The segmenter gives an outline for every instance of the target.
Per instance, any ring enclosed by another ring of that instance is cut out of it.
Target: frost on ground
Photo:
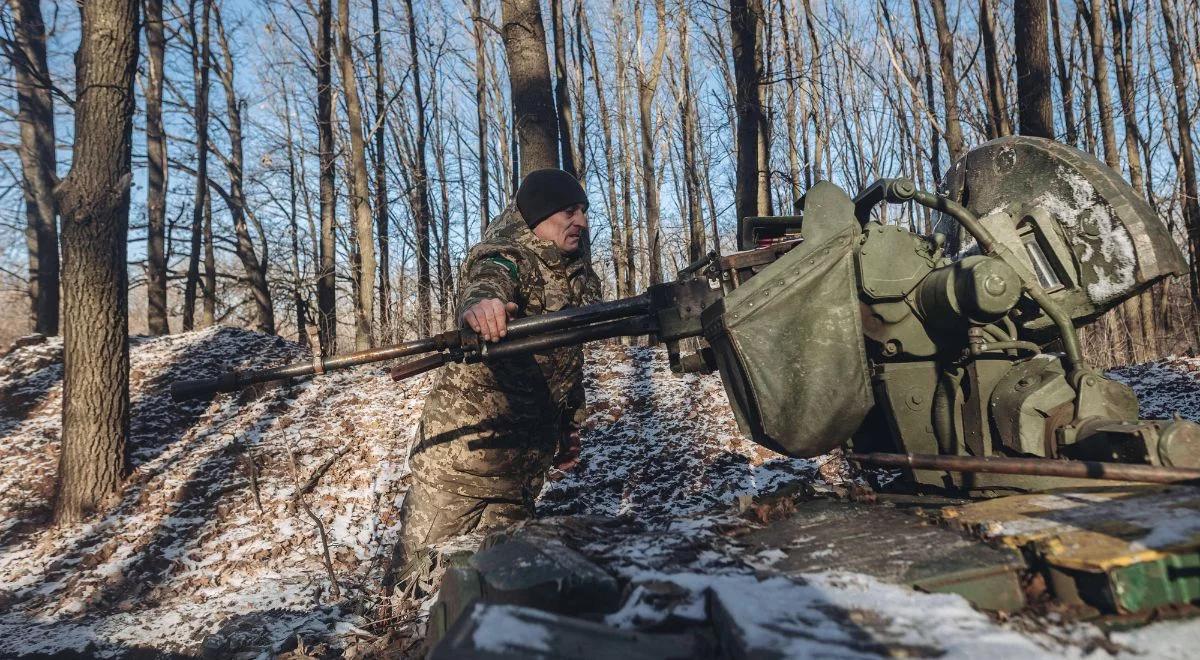
[[[380,646],[379,634],[389,623],[420,635],[421,610],[390,610],[391,621],[380,621],[381,581],[398,531],[396,517],[407,487],[406,451],[433,374],[395,385],[382,364],[363,367],[284,387],[184,404],[172,403],[165,390],[173,380],[210,377],[226,367],[255,368],[304,359],[304,350],[281,339],[228,328],[132,341],[130,454],[133,469],[119,503],[107,513],[76,526],[54,528],[48,522],[59,444],[62,387],[61,342],[53,340],[20,348],[0,359],[0,657],[66,652],[106,658],[145,652],[254,657],[295,647],[315,656],[361,653]],[[672,617],[703,616],[703,593],[734,590],[767,599],[784,585],[755,578],[775,560],[769,552],[748,556],[725,531],[746,521],[731,516],[731,502],[795,483],[820,485],[815,461],[785,459],[740,438],[717,376],[673,376],[661,351],[612,343],[588,348],[589,416],[584,427],[582,464],[547,484],[538,506],[544,515],[560,515],[533,524],[565,529],[566,521],[601,515],[618,527],[586,547],[586,555],[631,584],[631,598],[609,623],[633,629]],[[970,650],[971,634],[1021,649],[1028,643],[1065,655],[1085,655],[1099,633],[1091,627],[1038,622],[1028,633],[984,617],[965,604],[864,581],[863,576],[822,574],[793,582],[786,597],[843,590],[799,608],[795,625],[822,620],[822,603],[836,597],[855,618],[880,611],[887,620],[867,621],[879,631],[906,624],[902,614],[931,606],[962,625],[930,628],[911,644]],[[1120,371],[1120,377],[1139,390],[1147,416],[1171,413],[1171,401],[1184,402],[1183,415],[1198,418],[1200,360],[1175,359]],[[1162,651],[1190,648],[1200,623],[1154,625],[1113,639],[1124,649]],[[326,468],[305,498],[327,533],[340,597],[333,596],[315,525],[296,500],[297,489]],[[450,541],[474,548],[477,538]],[[1168,387],[1161,402],[1150,394]]]
[[[332,374],[322,379],[252,395],[221,396],[212,402],[173,403],[166,390],[172,380],[213,376],[219,369],[262,367],[302,358],[300,347],[280,339],[227,328],[132,342],[131,358],[132,415],[129,446],[133,469],[120,503],[105,515],[74,527],[49,527],[49,502],[57,460],[62,389],[61,341],[21,348],[0,361],[0,392],[4,393],[0,437],[0,655],[67,650],[110,656],[140,648],[195,654],[209,641],[269,649],[295,636],[354,640],[370,622],[371,607],[396,531],[395,516],[405,488],[407,431],[415,424],[426,379],[395,386],[380,368]],[[321,464],[344,451],[305,498],[325,526],[342,599],[333,600],[314,525],[295,504],[295,492]],[[217,647],[218,656],[239,650]]]

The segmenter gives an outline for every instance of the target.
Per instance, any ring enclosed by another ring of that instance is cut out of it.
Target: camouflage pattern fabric
[[[443,539],[477,531],[484,531],[504,527],[531,516],[533,492],[527,493],[517,500],[496,499],[478,499],[439,489],[420,480],[415,480],[407,493],[400,517],[402,528],[401,548],[406,559],[417,559],[424,547]]]
[[[450,364],[443,368],[427,400],[410,460],[414,483],[413,492],[406,498],[401,516],[415,524],[403,526],[402,541],[406,551],[482,525],[513,519],[511,506],[537,494],[561,437],[581,421],[584,402],[582,347],[572,346],[486,364]],[[576,255],[566,256],[552,242],[536,238],[513,204],[488,227],[480,243],[471,249],[461,271],[456,319],[468,308],[488,297],[518,304],[518,316],[530,316],[595,302],[600,299],[600,286],[585,245]],[[504,514],[491,515],[485,509],[498,505]],[[463,524],[449,521],[458,516]]]

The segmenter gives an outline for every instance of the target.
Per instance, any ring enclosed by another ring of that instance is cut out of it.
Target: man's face
[[[554,243],[562,253],[570,255],[575,253],[580,249],[588,227],[587,215],[582,205],[575,204],[549,216],[534,227],[533,232],[537,237]]]

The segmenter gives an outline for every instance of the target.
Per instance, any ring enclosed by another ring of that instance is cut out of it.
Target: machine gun
[[[900,466],[915,485],[990,493],[1065,485],[1071,476],[1167,481],[1200,478],[1200,425],[1184,420],[1140,420],[1136,396],[1128,386],[1108,378],[1084,361],[1076,329],[1166,277],[1187,273],[1186,261],[1161,221],[1130,186],[1096,158],[1047,139],[1011,137],[991,141],[971,151],[948,173],[946,193],[922,192],[908,179],[880,179],[852,199],[833,183],[819,182],[796,204],[795,215],[741,219],[738,234],[739,252],[724,256],[712,253],[683,269],[677,281],[656,285],[640,296],[511,321],[505,339],[489,344],[467,329],[396,345],[260,371],[227,373],[214,379],[176,383],[171,392],[177,399],[235,390],[254,383],[306,376],[370,362],[418,356],[391,371],[398,381],[452,362],[488,362],[606,338],[647,335],[665,344],[674,372],[719,371],[741,430],[755,442],[790,456],[816,456],[848,442],[862,462]],[[945,232],[928,236],[874,219],[882,205],[913,203],[935,211]],[[681,339],[696,338],[699,350],[682,355]],[[1048,468],[1045,459],[1074,459],[1073,466]],[[961,254],[947,255],[947,243],[967,243]]]

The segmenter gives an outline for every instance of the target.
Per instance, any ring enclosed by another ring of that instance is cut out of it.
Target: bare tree
[[[210,327],[216,323],[216,313],[217,293],[216,289],[217,273],[213,229],[212,197],[211,192],[212,186],[209,180],[204,197],[202,232],[203,253],[202,306],[201,327]]]
[[[997,51],[995,12],[991,0],[980,0],[979,22],[986,67],[987,90],[984,96],[989,118],[989,127],[988,134],[990,138],[1012,135],[1012,128],[1008,113],[1006,95],[1003,85],[1004,76],[1000,68],[999,55]]]
[[[648,248],[647,252],[649,285],[662,283],[662,243],[658,181],[656,170],[655,156],[653,104],[661,74],[662,63],[666,45],[667,30],[665,0],[655,0],[655,10],[657,18],[657,34],[655,46],[648,62],[640,60],[635,70],[638,93],[638,108],[641,142],[640,154],[645,213],[645,226]],[[639,12],[635,12],[636,16],[635,29],[640,43],[640,30],[642,23]]]
[[[614,148],[613,131],[611,124],[611,114],[605,92],[596,47],[584,8],[580,5],[581,22],[588,41],[589,61],[595,90],[602,136],[604,156],[607,197],[607,212],[609,224],[614,280],[617,297],[626,297],[628,293],[625,286],[626,250],[623,238],[622,226],[619,220],[619,208],[617,189],[617,156]]]
[[[758,194],[758,170],[759,124],[764,120],[760,98],[761,70],[760,52],[757,43],[758,16],[762,13],[762,0],[730,0],[730,15],[732,35],[732,48],[736,87],[735,107],[737,116],[736,139],[737,161],[735,179],[735,205],[738,220],[760,214]]]
[[[1160,0],[1161,9],[1174,89],[1176,122],[1179,144],[1178,152],[1183,184],[1183,213],[1189,248],[1191,265],[1190,278],[1191,297],[1193,309],[1200,310],[1200,186],[1197,182],[1196,163],[1196,153],[1191,136],[1191,115],[1187,93],[1188,81],[1182,52],[1183,48],[1177,25],[1177,17],[1170,0]]]
[[[426,160],[427,134],[428,127],[425,112],[424,91],[421,82],[421,68],[417,40],[417,27],[412,0],[405,0],[408,24],[408,38],[416,115],[416,136],[411,165],[412,192],[411,201],[416,242],[418,268],[417,293],[418,335],[428,336],[432,331],[430,244],[430,228],[432,220],[429,198],[428,170]],[[542,54],[545,62],[545,46],[543,37]]]
[[[572,132],[578,137],[573,145],[576,167],[578,178],[582,181],[586,179],[588,169],[587,128],[586,87],[585,74],[587,58],[584,46],[585,42],[583,22],[583,0],[575,0],[574,6],[575,68],[575,94],[578,113],[572,115],[572,125],[578,128]]]
[[[614,25],[614,69],[617,107],[615,112],[618,132],[618,154],[621,165],[621,219],[623,256],[625,263],[623,288],[627,295],[632,295],[636,289],[638,267],[633,220],[633,203],[632,174],[634,167],[632,162],[633,142],[629,125],[628,98],[627,82],[628,76],[628,56],[626,52],[623,16],[616,3],[612,3],[612,18]],[[618,284],[618,291],[622,290],[622,284]]]
[[[195,189],[193,200],[190,246],[185,279],[184,302],[182,325],[184,332],[195,329],[195,310],[197,289],[200,283],[201,240],[205,224],[205,209],[208,202],[208,113],[210,46],[210,10],[211,0],[201,0],[201,18],[197,35],[195,11],[196,0],[190,0],[187,23],[191,38],[191,53],[196,90],[193,111],[196,139]]]
[[[1014,0],[1015,47],[1017,75],[1018,119],[1021,134],[1049,138],[1054,137],[1050,60],[1049,53],[1047,0]]]
[[[490,218],[489,200],[490,194],[489,188],[488,137],[489,120],[488,115],[488,97],[486,83],[488,65],[483,20],[481,13],[481,0],[472,0],[471,10],[472,28],[472,35],[475,51],[475,93],[477,129],[477,149],[479,180],[479,207],[481,236],[486,229]]]
[[[165,248],[166,205],[168,172],[166,136],[163,125],[162,111],[165,43],[162,0],[144,0],[147,52],[146,117],[147,167],[147,205],[148,227],[147,252],[147,317],[149,334],[160,335],[169,333],[167,305],[167,268]]]
[[[58,234],[53,189],[57,182],[53,101],[46,51],[46,35],[39,0],[11,0],[14,39],[4,41],[5,49],[13,69],[17,91],[18,110],[17,119],[20,126],[20,157],[27,224],[26,232],[29,266],[29,293],[34,331],[46,335],[57,335],[59,331],[59,271]]]
[[[1074,87],[1071,80],[1062,43],[1060,14],[1057,0],[1048,0],[1049,12],[1054,48],[1056,65],[1055,73],[1058,79],[1062,101],[1062,114],[1065,126],[1067,143],[1073,146],[1077,146],[1079,141],[1077,124],[1074,105]]]
[[[518,138],[520,172],[521,176],[538,169],[559,167],[557,119],[555,115],[545,33],[538,0],[502,0],[502,32],[509,72],[513,113],[513,125]]]
[[[579,159],[574,138],[574,120],[567,78],[566,36],[564,26],[562,0],[550,0],[551,18],[555,65],[555,82],[554,91],[559,133],[559,150],[561,155],[562,169],[578,178],[580,174],[577,165]]]
[[[351,262],[354,288],[355,331],[355,347],[360,350],[374,346],[373,335],[376,261],[375,256],[373,219],[370,204],[369,180],[366,160],[361,103],[357,86],[350,35],[349,0],[338,0],[338,46],[342,85],[346,99],[346,111],[350,140],[348,156],[349,164],[347,175],[350,191],[350,203],[353,214],[354,243]]]
[[[391,300],[391,279],[388,190],[384,152],[385,145],[384,141],[383,118],[386,111],[385,96],[385,75],[383,67],[382,33],[378,0],[371,0],[373,57],[374,63],[374,97],[375,113],[374,142],[375,222],[379,255],[379,319],[381,343],[391,343],[393,334],[390,312]]]
[[[302,185],[302,177],[297,171],[297,164],[304,164],[296,153],[291,110],[291,91],[285,82],[281,81],[280,89],[283,100],[283,119],[285,131],[285,145],[287,161],[289,199],[288,222],[291,256],[293,298],[296,320],[297,341],[306,348],[314,352],[320,348],[313,346],[308,333],[307,297],[304,292],[300,258],[298,219],[298,186]]]
[[[1124,143],[1131,181],[1135,189],[1140,193],[1144,190],[1144,180],[1138,148],[1140,137],[1134,93],[1132,54],[1132,14],[1127,1],[1115,0],[1108,0],[1107,5],[1113,39],[1112,51],[1124,126]]]
[[[1092,74],[1091,83],[1096,95],[1105,161],[1108,166],[1120,170],[1120,160],[1117,151],[1110,90],[1108,84],[1108,70],[1107,61],[1104,51],[1105,43],[1101,5],[1104,0],[1077,0],[1079,13],[1087,23],[1090,37],[1092,61]]]
[[[951,162],[957,161],[964,152],[963,135],[959,118],[958,95],[958,80],[954,62],[954,41],[946,15],[945,0],[930,0],[937,34],[945,119],[944,134]]]
[[[62,441],[55,501],[55,520],[62,524],[74,523],[110,504],[128,469],[125,442],[129,424],[127,271],[126,265],[133,114],[135,110],[133,84],[138,58],[138,0],[91,0],[81,6],[80,45],[76,55],[76,99],[73,161],[69,172],[54,194],[63,220],[64,385],[62,419]]]
[[[691,263],[701,258],[705,252],[705,226],[701,209],[700,194],[699,166],[697,160],[697,148],[698,132],[691,71],[691,57],[688,25],[690,21],[684,7],[679,26],[679,47],[680,79],[676,87],[676,97],[680,118],[682,141],[683,174],[687,214],[688,242],[688,258]]]
[[[336,261],[335,227],[336,215],[335,146],[333,128],[333,93],[331,77],[332,45],[332,0],[319,0],[317,15],[318,25],[316,51],[317,116],[319,165],[320,234],[317,279],[317,318],[321,354],[326,356],[337,352],[336,289],[335,277]]]
[[[229,179],[229,191],[216,188],[229,209],[235,232],[235,252],[244,269],[256,311],[256,330],[268,334],[275,334],[274,310],[267,275],[269,251],[264,233],[247,205],[244,190],[244,160],[242,112],[243,104],[236,91],[234,59],[219,6],[214,6],[217,34],[222,60],[215,68],[222,85],[226,102],[226,118],[225,125],[230,145],[230,153],[223,157]],[[256,253],[247,221],[248,215],[254,220],[263,251],[262,258]]]
[[[1132,53],[1132,13],[1127,2],[1108,0],[1110,25],[1113,35],[1113,57],[1124,125],[1124,142],[1132,186],[1139,194],[1147,190],[1147,197],[1152,199],[1152,192],[1146,189],[1139,152],[1140,134],[1137,117],[1137,108],[1134,101]],[[1129,339],[1133,346],[1131,357],[1139,362],[1151,359],[1159,354],[1152,295],[1149,291],[1123,303],[1126,318],[1131,325]]]

